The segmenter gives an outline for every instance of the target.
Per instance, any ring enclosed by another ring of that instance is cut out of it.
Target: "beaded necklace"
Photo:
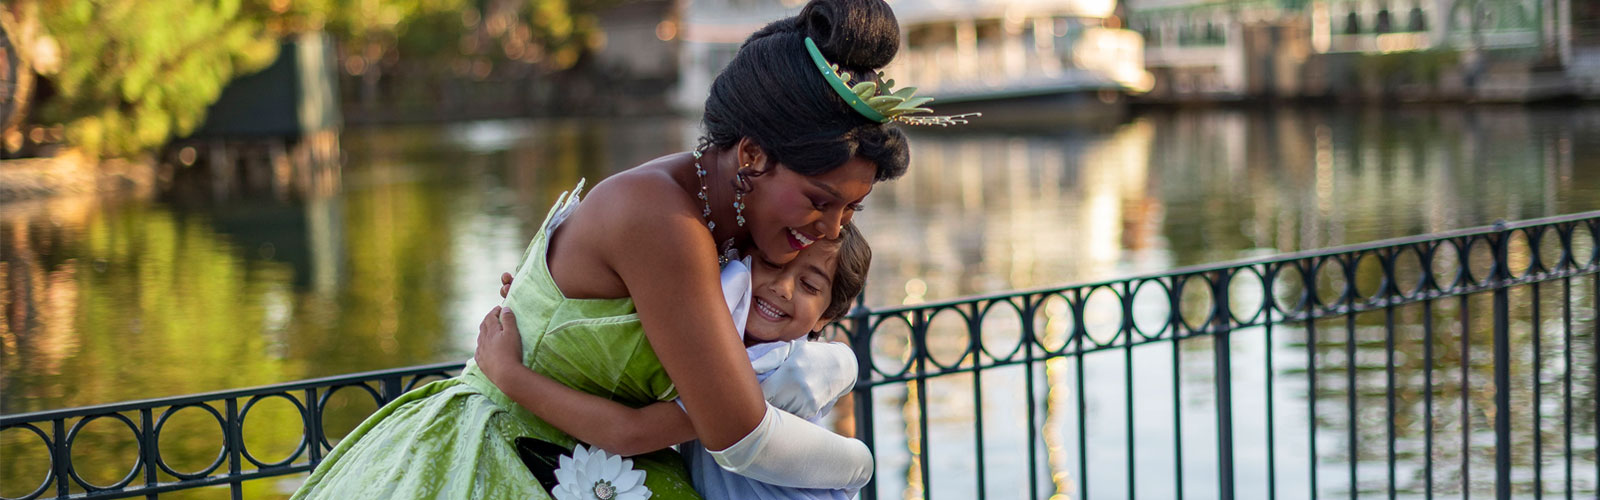
[[[693,152],[695,169],[699,181],[700,187],[697,198],[701,200],[703,206],[702,215],[709,230],[714,234],[716,224],[711,219],[712,210],[709,200],[709,190],[706,180],[707,172],[701,165],[702,151],[697,149]],[[729,262],[740,258],[737,251],[734,247],[735,237],[730,237],[721,244],[718,259],[719,266],[725,265]],[[734,205],[738,214],[737,219],[739,226],[744,226],[742,193],[738,193]]]

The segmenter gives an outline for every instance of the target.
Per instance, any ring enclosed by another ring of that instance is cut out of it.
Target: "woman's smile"
[[[818,238],[814,237],[808,237],[792,228],[788,228],[789,244],[796,251],[801,250],[815,243]]]
[[[857,155],[829,172],[813,176],[801,175],[780,164],[768,164],[766,173],[754,178],[755,187],[747,198],[749,205],[744,214],[750,219],[754,247],[776,264],[784,264],[791,260],[801,251],[821,241],[838,237],[837,228],[849,222],[865,197],[872,191],[877,165]]]

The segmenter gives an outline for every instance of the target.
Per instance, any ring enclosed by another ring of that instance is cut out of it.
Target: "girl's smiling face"
[[[752,304],[746,325],[745,342],[747,346],[761,343],[796,340],[824,326],[832,319],[821,317],[831,301],[832,278],[836,265],[839,245],[836,240],[828,240],[806,247],[788,264],[779,264],[767,259],[759,252],[752,253]]]

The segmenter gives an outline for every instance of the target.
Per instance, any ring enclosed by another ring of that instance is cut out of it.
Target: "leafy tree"
[[[39,3],[40,22],[62,47],[63,65],[51,78],[56,92],[36,115],[37,122],[66,124],[67,140],[91,156],[128,156],[154,149],[173,137],[186,135],[203,123],[206,110],[231,79],[263,69],[277,57],[279,37],[293,32],[328,31],[339,41],[342,57],[361,57],[363,64],[375,68],[403,57],[409,60],[471,59],[482,62],[530,65],[555,71],[572,65],[598,30],[593,13],[620,0],[18,0]]]
[[[189,133],[202,122],[206,108],[219,96],[224,85],[236,76],[262,69],[277,57],[278,43],[260,20],[242,16],[241,1],[194,2],[186,0],[103,0],[97,1],[43,0],[40,15],[47,30],[60,44],[65,55],[59,72],[51,76],[57,93],[41,110],[40,120],[67,124],[67,139],[91,155],[119,156],[136,153],[163,144],[171,135]]]

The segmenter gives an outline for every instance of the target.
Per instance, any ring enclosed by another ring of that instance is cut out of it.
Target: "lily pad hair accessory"
[[[947,126],[967,123],[967,118],[981,116],[981,112],[956,115],[932,116],[908,116],[913,114],[932,113],[931,109],[922,106],[932,101],[932,97],[919,97],[914,95],[917,89],[909,86],[896,91],[892,89],[894,83],[892,79],[885,80],[881,90],[876,82],[864,79],[852,86],[846,83],[852,76],[847,72],[841,73],[838,67],[828,62],[811,38],[807,36],[805,43],[807,51],[819,70],[830,85],[852,108],[866,118],[881,123],[895,121],[911,125],[928,125]],[[883,75],[878,73],[880,80]]]

